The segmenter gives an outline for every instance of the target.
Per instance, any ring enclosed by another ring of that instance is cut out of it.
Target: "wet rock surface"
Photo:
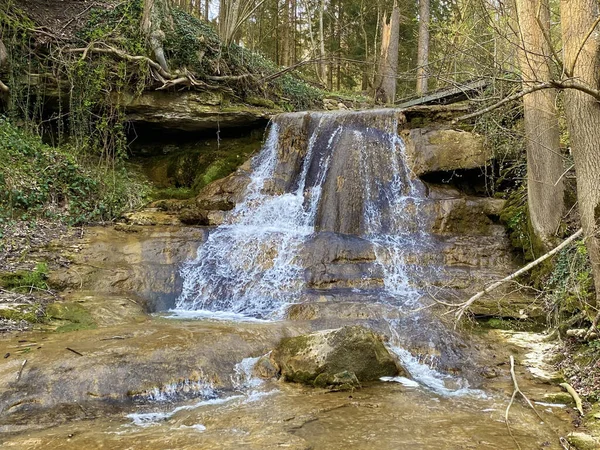
[[[142,299],[149,311],[165,310],[173,307],[176,298],[181,289],[179,270],[181,264],[194,257],[198,246],[206,239],[208,232],[205,228],[158,226],[135,226],[131,227],[106,228],[100,227],[88,229],[79,249],[70,255],[74,266],[53,272],[49,279],[49,284],[62,289],[81,289],[95,292],[97,294],[133,294],[137,299]]]
[[[298,336],[284,339],[272,353],[271,358],[279,367],[283,378],[287,381],[301,383],[318,387],[339,386],[346,388],[358,387],[361,382],[374,381],[384,376],[394,376],[405,371],[399,368],[380,338],[371,331],[359,326],[349,326],[334,330],[325,330],[307,335]]]

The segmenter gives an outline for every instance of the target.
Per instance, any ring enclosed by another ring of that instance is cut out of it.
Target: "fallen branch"
[[[457,322],[458,322],[470,306],[477,300],[505,283],[514,279],[526,272],[560,251],[583,234],[583,229],[579,229],[579,230],[552,250],[510,275],[494,283],[488,287],[472,296],[469,300],[459,305],[455,305],[460,308],[456,311]]]
[[[576,404],[576,408],[579,412],[581,416],[584,416],[584,414],[582,406],[582,401],[580,397],[575,390],[570,384],[566,383],[560,383],[559,385],[565,389],[572,397],[574,400]]]
[[[79,356],[84,356],[83,354],[69,347],[66,347],[66,351],[67,350]]]
[[[22,372],[27,362],[27,359],[25,359],[21,365],[21,366],[16,378],[16,381],[19,381],[22,374]]]
[[[539,414],[529,399],[520,389],[516,378],[514,357],[511,354],[510,359],[510,372],[513,383],[513,393],[510,401],[505,412],[505,422],[509,433],[512,438],[519,449],[521,448],[513,434],[509,424],[509,412],[512,405],[515,399],[518,394],[522,397],[533,410],[541,421],[544,422],[543,418]]]

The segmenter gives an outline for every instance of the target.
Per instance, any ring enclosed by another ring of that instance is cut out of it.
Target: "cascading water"
[[[310,113],[280,116],[274,120],[263,148],[253,161],[253,171],[244,199],[231,213],[227,223],[217,228],[200,248],[196,259],[183,267],[183,291],[177,303],[179,310],[199,310],[226,311],[256,317],[273,317],[287,304],[297,302],[305,286],[304,269],[298,256],[303,245],[309,237],[323,230],[356,235],[371,242],[382,270],[385,290],[389,297],[413,300],[420,296],[411,285],[404,259],[405,253],[419,241],[421,246],[424,239],[416,239],[420,231],[416,212],[422,187],[420,182],[412,180],[404,160],[404,144],[397,133],[398,121],[395,111],[378,111],[370,118],[353,113]],[[305,143],[290,142],[286,135],[291,121],[302,124],[300,128],[309,136]],[[374,127],[368,124],[374,118]]]

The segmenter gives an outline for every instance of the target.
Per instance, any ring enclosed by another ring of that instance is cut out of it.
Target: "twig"
[[[552,250],[510,275],[501,280],[494,283],[488,287],[472,296],[469,300],[460,305],[456,313],[457,321],[458,322],[470,306],[477,300],[505,283],[514,279],[538,265],[542,262],[560,251],[583,234],[583,229],[579,229],[579,230]]]
[[[21,365],[20,370],[18,372],[16,379],[16,381],[19,381],[22,374],[22,372],[27,362],[27,359],[25,359]]]
[[[83,354],[69,347],[66,347],[66,351],[67,350],[80,356],[84,356]]]
[[[511,354],[510,359],[510,372],[513,383],[514,390],[509,403],[506,409],[505,414],[505,422],[510,435],[519,449],[522,449],[513,434],[509,424],[509,412],[512,405],[518,393],[522,397],[533,410],[541,421],[544,422],[543,418],[539,414],[529,399],[520,389],[516,378],[514,357]]]
[[[590,37],[593,33],[600,22],[600,15],[592,25],[588,31],[586,35],[580,44],[576,53],[575,57],[570,65],[567,69],[566,76],[573,76],[574,69],[578,58],[586,43]]]
[[[584,416],[584,414],[582,406],[582,401],[580,397],[575,390],[570,384],[566,383],[560,383],[559,385],[565,389],[572,397],[574,400],[576,404],[576,408],[579,412],[581,416]]]

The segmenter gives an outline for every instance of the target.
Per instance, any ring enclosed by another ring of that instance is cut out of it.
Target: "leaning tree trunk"
[[[430,0],[419,0],[419,24],[418,43],[417,66],[417,78],[416,91],[420,96],[428,92],[428,76],[429,54],[429,35],[430,13]]]
[[[593,271],[597,300],[600,296],[600,242],[598,234],[598,227],[600,223],[600,106],[597,101],[589,95],[578,90],[571,89],[565,91],[565,108],[570,139],[571,150],[573,155],[577,180],[577,199],[585,241]],[[598,14],[598,0],[560,0],[562,38],[564,53],[564,64],[566,75],[597,89],[600,81],[598,29],[594,31]]]
[[[384,16],[382,26],[382,32],[381,53],[378,76],[377,88],[375,94],[376,100],[390,104],[395,101],[397,78],[399,38],[399,8],[395,5],[389,23]]]
[[[156,60],[165,72],[169,71],[168,65],[164,53],[163,44],[165,37],[164,29],[172,26],[172,20],[170,2],[169,0],[145,0],[141,24],[141,29]]]
[[[528,94],[524,98],[524,120],[527,160],[528,206],[531,225],[536,236],[541,241],[544,252],[551,246],[551,238],[556,232],[562,219],[564,196],[564,184],[562,180],[564,169],[559,147],[560,133],[555,105],[557,92],[553,89],[547,89]],[[550,81],[551,77],[549,65],[551,50],[545,36],[550,36],[550,14],[548,0],[540,0],[540,3],[529,0],[516,0],[519,46],[519,58],[524,90],[537,83]]]

